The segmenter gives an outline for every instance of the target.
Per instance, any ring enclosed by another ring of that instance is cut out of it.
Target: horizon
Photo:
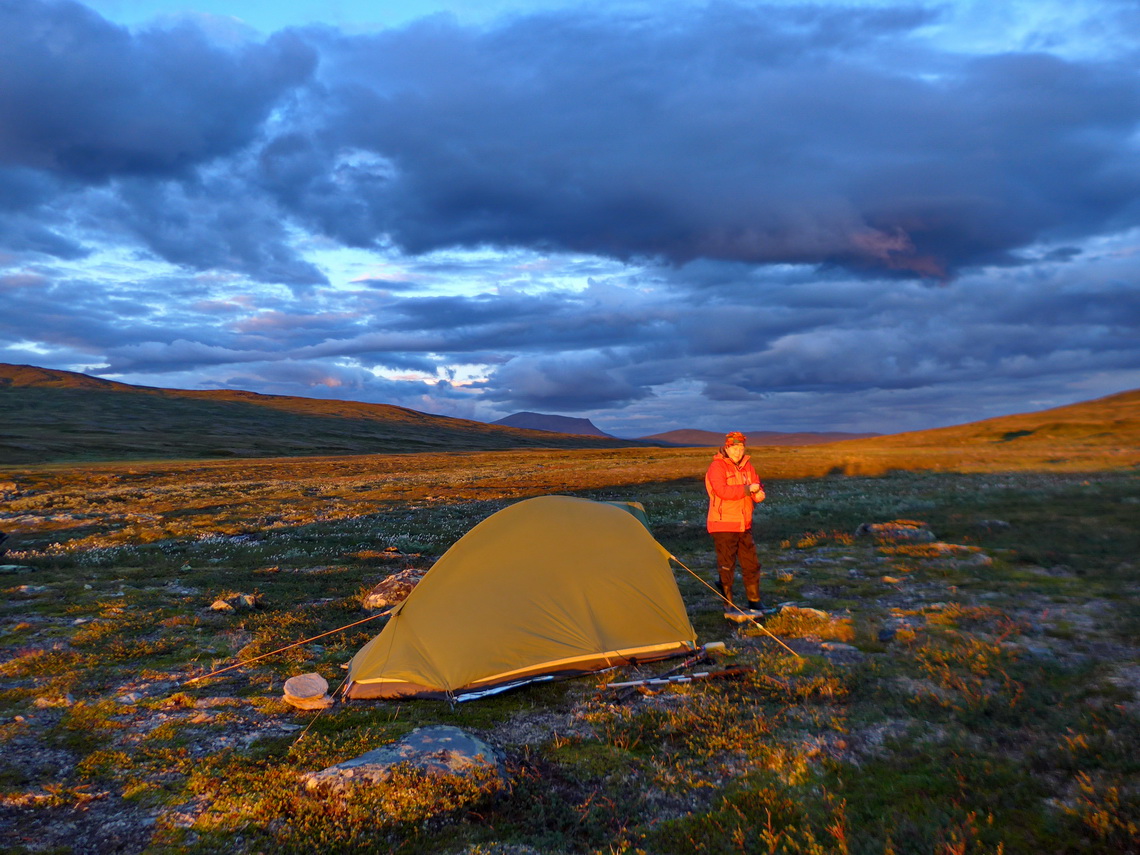
[[[725,434],[730,431],[741,430],[750,438],[755,435],[772,434],[787,436],[799,435],[856,434],[870,437],[894,435],[913,432],[909,430],[892,430],[877,432],[836,431],[809,428],[794,430],[782,430],[778,428],[757,428],[739,425],[721,429],[682,427],[645,434],[624,436],[603,431],[604,435],[623,441],[650,439],[670,433],[697,432],[713,434]],[[382,406],[401,406],[382,402],[324,398],[301,395],[284,395],[239,389],[179,389],[175,387],[143,386],[136,384],[124,384],[130,386],[168,391],[211,392],[237,392],[274,397],[292,397],[311,400]],[[502,421],[519,415],[534,416],[541,418],[566,419],[587,422],[597,430],[601,430],[592,420],[555,413],[546,413],[531,411],[517,411],[496,421]],[[1076,404],[1089,403],[1131,392],[1140,392],[1139,388],[1126,390],[1071,403]],[[921,430],[934,430],[964,426],[999,416],[935,426]],[[13,367],[52,371],[66,371],[66,369],[53,369],[38,365],[22,364]],[[1051,407],[1006,414],[1010,416],[1027,415],[1055,408]],[[420,410],[425,415],[446,418],[462,418],[439,413],[432,413]],[[528,427],[532,430],[550,430],[554,429]],[[498,422],[481,422],[487,424],[494,424]]]
[[[488,423],[521,411],[587,419],[608,435],[641,438],[674,430],[893,433],[945,427],[1086,401],[1140,387],[1140,45],[1140,7],[1105,0],[857,2],[466,0],[258,4],[241,0],[23,0],[0,8],[6,39],[0,57],[0,361],[85,373],[134,385],[221,390],[385,404]]]

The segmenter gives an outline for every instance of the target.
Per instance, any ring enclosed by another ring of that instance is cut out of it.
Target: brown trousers
[[[747,600],[754,603],[760,601],[759,582],[760,566],[751,529],[741,532],[711,532],[714,544],[721,587],[730,600],[734,577],[735,565],[739,562]]]

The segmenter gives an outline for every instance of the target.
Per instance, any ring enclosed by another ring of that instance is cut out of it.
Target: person
[[[706,472],[705,485],[709,500],[707,529],[713,539],[721,593],[725,600],[726,616],[736,616],[740,611],[733,605],[732,594],[736,564],[739,562],[749,613],[756,615],[762,614],[759,587],[760,565],[752,533],[753,506],[765,500],[765,491],[746,451],[746,437],[740,431],[726,434],[724,446],[718,450]]]

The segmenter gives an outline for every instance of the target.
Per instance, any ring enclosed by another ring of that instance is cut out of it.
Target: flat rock
[[[322,787],[338,792],[352,786],[383,783],[391,777],[393,767],[399,764],[408,764],[428,775],[464,775],[478,769],[493,769],[500,778],[506,776],[500,752],[488,743],[453,726],[440,725],[418,728],[394,744],[375,749],[360,756],[305,776],[306,787],[313,790]]]
[[[14,564],[4,564],[0,566],[0,574],[15,574],[20,573],[33,572],[33,568],[26,566]]]
[[[287,680],[284,686],[284,692],[287,697],[302,699],[326,696],[329,687],[327,681],[317,673],[306,673],[308,674],[297,675]]]
[[[334,703],[333,698],[327,694],[328,690],[328,682],[317,673],[309,673],[295,676],[286,681],[284,688],[284,700],[295,708],[309,710],[329,708]]]
[[[287,703],[296,708],[306,710],[315,710],[326,709],[332,706],[334,702],[333,698],[327,694],[322,696],[301,698],[291,696],[287,694],[283,697]]]

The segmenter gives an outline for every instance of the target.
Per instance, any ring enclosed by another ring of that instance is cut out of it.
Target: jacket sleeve
[[[722,500],[737,500],[745,498],[748,494],[747,485],[731,485],[727,483],[726,468],[720,461],[714,460],[710,466],[706,476],[706,482],[713,495]]]
[[[766,493],[765,488],[754,468],[750,462],[748,469],[748,474],[752,482],[759,484],[760,488],[759,492],[750,495],[754,503],[758,504],[764,501],[766,497]]]

